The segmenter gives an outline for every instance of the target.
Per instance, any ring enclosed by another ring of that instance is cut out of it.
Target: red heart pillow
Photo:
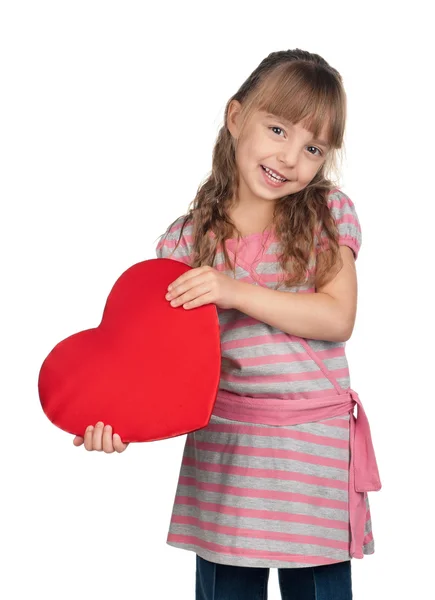
[[[177,260],[158,258],[137,263],[125,271],[115,283],[107,299],[101,322],[97,327],[74,334],[57,344],[44,361],[39,373],[38,386],[40,401],[45,414],[59,428],[73,434],[83,436],[87,426],[102,421],[113,426],[113,433],[118,433],[123,442],[151,441],[177,436],[205,427],[209,422],[219,386],[221,361],[219,323],[215,304],[210,304],[186,311],[182,306],[173,308],[165,297],[168,285],[191,268]]]

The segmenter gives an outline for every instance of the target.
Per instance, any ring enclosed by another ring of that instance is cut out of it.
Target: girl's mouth
[[[263,177],[266,182],[273,187],[280,187],[285,184],[289,180],[285,179],[284,180],[280,178],[278,179],[271,174],[267,172],[264,166],[260,164],[263,173]]]

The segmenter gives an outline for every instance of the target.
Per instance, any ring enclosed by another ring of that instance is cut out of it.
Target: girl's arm
[[[356,318],[357,298],[357,280],[354,254],[350,247],[342,245],[340,251],[343,261],[343,267],[333,279],[313,293],[304,293],[282,292],[246,283],[240,281],[235,295],[234,308],[258,320],[266,323],[286,333],[305,338],[339,342],[347,341],[351,336]],[[320,253],[317,260],[321,260]]]

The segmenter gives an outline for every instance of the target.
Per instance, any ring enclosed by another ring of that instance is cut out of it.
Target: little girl
[[[171,305],[189,310],[212,302],[218,307],[221,336],[222,370],[218,394],[209,425],[187,435],[167,541],[168,545],[196,552],[196,600],[266,600],[270,566],[277,568],[282,600],[351,600],[351,559],[375,552],[367,492],[381,488],[367,417],[356,392],[351,387],[344,343],[351,337],[356,315],[357,285],[355,263],[361,244],[361,230],[354,204],[329,178],[343,144],[346,115],[346,98],[340,74],[318,55],[297,49],[272,53],[264,59],[226,104],[225,119],[214,148],[211,174],[199,190],[189,211],[170,225],[157,244],[157,256],[181,261],[193,267],[170,285],[166,296]],[[73,441],[89,450],[122,451],[128,446],[101,423]],[[352,413],[358,403],[357,418]]]

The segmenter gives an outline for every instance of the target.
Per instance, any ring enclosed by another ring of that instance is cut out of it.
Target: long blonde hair
[[[230,269],[235,268],[230,259],[224,243],[237,230],[228,215],[228,208],[238,192],[238,176],[235,155],[236,144],[227,127],[228,108],[233,99],[241,103],[241,130],[256,110],[263,110],[294,123],[301,123],[317,137],[326,123],[328,127],[328,139],[331,149],[321,167],[312,180],[304,189],[281,198],[275,202],[273,221],[274,229],[281,248],[279,259],[285,275],[283,284],[288,287],[308,282],[309,263],[315,255],[316,241],[323,247],[326,241],[329,252],[324,252],[315,276],[318,284],[328,279],[332,268],[342,261],[339,251],[337,227],[327,204],[327,194],[338,186],[331,174],[336,173],[341,162],[346,115],[346,97],[340,74],[320,56],[298,49],[272,53],[264,59],[226,104],[224,124],[219,131],[212,155],[212,169],[209,176],[199,187],[195,198],[190,204],[182,224],[178,245],[187,222],[192,224],[193,247],[192,267],[213,265],[216,254],[220,248],[224,254],[226,266]]]

